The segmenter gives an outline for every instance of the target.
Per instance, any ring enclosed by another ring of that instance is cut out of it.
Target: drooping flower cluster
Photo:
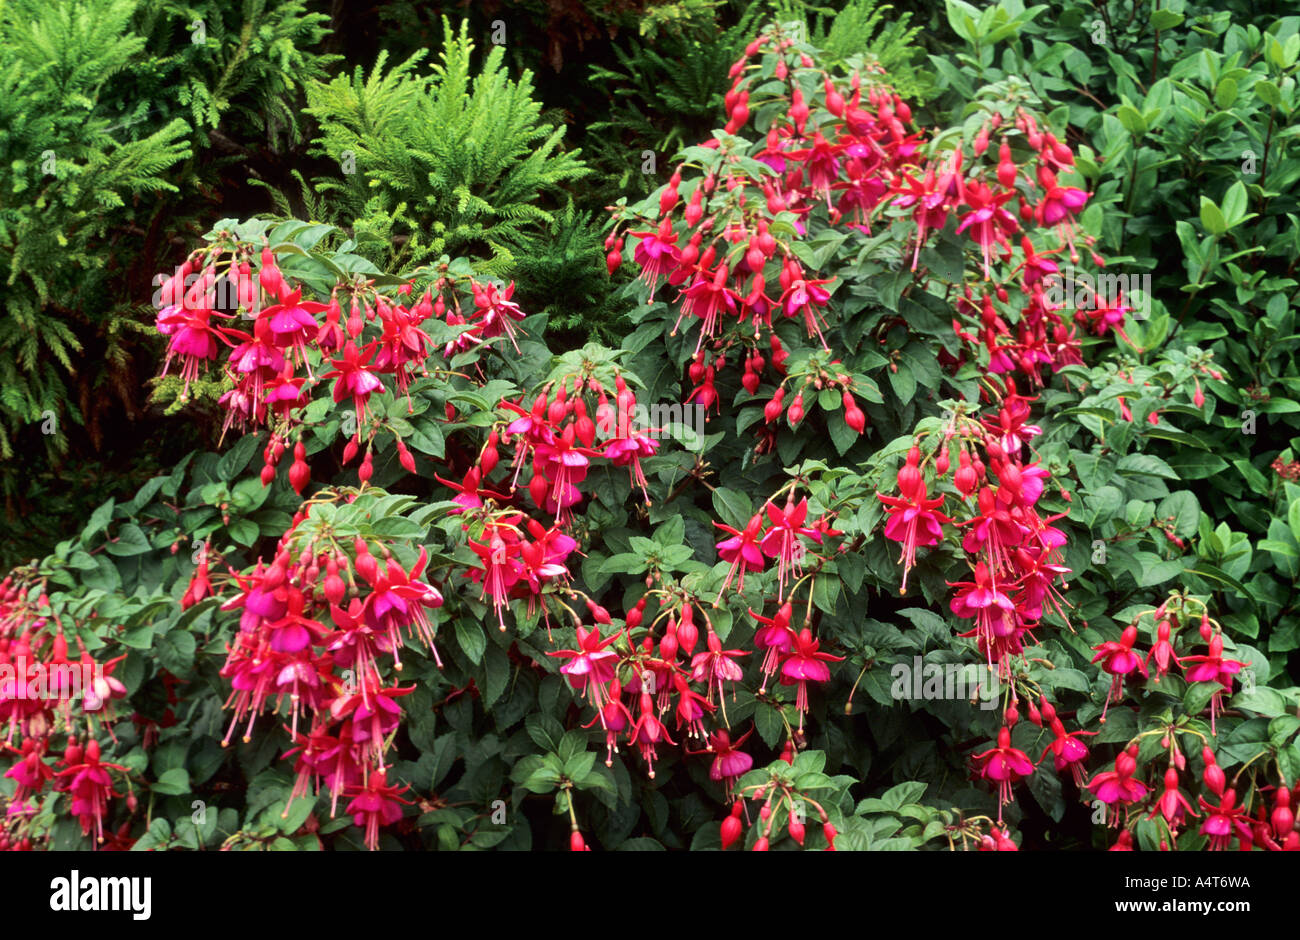
[[[15,783],[12,797],[0,799],[5,811],[0,831],[9,846],[30,847],[27,830],[48,787],[69,795],[67,811],[78,819],[84,833],[102,843],[111,798],[123,795],[113,789],[112,771],[122,775],[127,768],[101,759],[100,745],[93,735],[96,729],[110,729],[115,716],[113,702],[127,696],[127,688],[112,672],[125,655],[98,662],[86,648],[76,624],[67,623],[51,606],[43,579],[9,576],[0,582],[0,725],[5,729],[0,749],[17,757],[4,776]],[[70,658],[69,637],[73,638],[78,654]],[[64,742],[62,757],[53,762],[60,741]]]

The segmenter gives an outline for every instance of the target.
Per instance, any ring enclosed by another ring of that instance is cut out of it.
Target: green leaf
[[[1229,229],[1223,213],[1215,203],[1203,194],[1200,198],[1200,220],[1205,229],[1212,235],[1222,235]]]
[[[480,664],[487,646],[487,639],[482,625],[466,617],[456,619],[455,626],[455,632],[460,649],[472,663],[476,665]]]

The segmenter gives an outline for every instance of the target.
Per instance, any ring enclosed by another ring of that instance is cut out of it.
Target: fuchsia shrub
[[[1137,424],[1202,409],[1209,356],[1167,363],[1153,376],[1115,351],[1131,310],[1122,294],[1066,308],[1049,297],[1058,257],[1101,265],[1077,219],[1090,194],[1069,182],[1075,151],[1045,127],[1026,91],[988,88],[963,128],[926,128],[877,72],[824,73],[813,50],[775,31],[757,38],[733,68],[724,129],[684,155],[664,189],[639,206],[617,205],[606,259],[611,276],[634,266],[637,328],[617,351],[593,345],[554,356],[538,340],[545,326],[462,258],[398,276],[378,272],[322,225],[223,222],[163,285],[158,327],[183,384],[219,371],[228,384],[214,405],[233,448],[94,518],[77,544],[4,580],[0,662],[66,663],[70,646],[107,666],[92,695],[0,699],[12,761],[4,840],[15,848],[68,843],[67,817],[102,847],[467,847],[561,845],[591,847],[967,848],[1013,851],[1025,801],[1059,823],[1069,791],[1097,810],[1098,841],[1114,847],[1300,849],[1289,797],[1299,771],[1295,690],[1232,698],[1260,665],[1226,635],[1203,596],[1181,589],[1080,615],[1069,598],[1088,533],[1071,519],[1078,436],[1041,405],[1106,390],[1113,421]],[[890,694],[890,673],[916,650],[985,669],[997,710]],[[666,400],[701,406],[709,421],[698,447],[637,419],[638,407]],[[1132,400],[1157,387],[1164,402],[1135,423],[1118,386]],[[214,802],[214,825],[187,819],[192,799]],[[931,758],[909,749],[908,733],[935,747]],[[1120,364],[1093,374],[1083,363],[1111,356]],[[261,472],[239,477],[259,447]],[[139,789],[157,812],[141,817]]]

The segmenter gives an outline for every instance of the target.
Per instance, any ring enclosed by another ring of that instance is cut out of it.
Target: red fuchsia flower
[[[306,598],[300,590],[289,586],[286,593],[287,607],[284,615],[276,620],[265,624],[268,635],[268,645],[271,650],[282,653],[294,654],[306,649],[313,641],[322,638],[327,632],[323,625],[311,618],[304,616],[303,612],[306,606]]]
[[[785,582],[791,575],[801,572],[801,562],[805,551],[799,536],[818,537],[816,530],[804,526],[808,510],[808,501],[806,496],[795,505],[792,494],[788,497],[784,510],[778,508],[769,502],[765,507],[771,526],[760,542],[760,547],[765,555],[778,560],[778,600],[782,599]]]
[[[952,519],[937,511],[944,501],[943,495],[928,500],[926,484],[915,464],[920,452],[914,447],[915,457],[910,453],[907,462],[898,474],[900,495],[895,497],[877,493],[878,498],[885,504],[889,517],[883,529],[886,537],[903,545],[900,561],[904,569],[900,594],[906,595],[908,573],[916,562],[916,548],[931,547],[943,540],[943,523],[953,523]]]
[[[1019,582],[1020,590],[1015,599],[1016,607],[1026,619],[1034,621],[1041,619],[1045,602],[1050,602],[1051,608],[1069,624],[1069,618],[1064,609],[1071,606],[1057,590],[1054,584],[1057,578],[1070,571],[1067,567],[1047,561],[1050,553],[1040,548],[1035,551],[1030,547],[1017,548],[1012,554],[1020,575]]]
[[[1202,797],[1198,797],[1198,801],[1207,814],[1206,818],[1200,828],[1201,834],[1209,836],[1209,848],[1213,851],[1227,850],[1230,839],[1235,835],[1243,849],[1249,849],[1253,844],[1253,832],[1243,808],[1236,805],[1236,790],[1230,787],[1224,793],[1218,806],[1208,802]]]
[[[1157,625],[1157,640],[1145,659],[1145,664],[1149,666],[1153,658],[1156,662],[1156,673],[1154,681],[1158,683],[1163,676],[1169,671],[1171,665],[1178,665],[1182,668],[1182,661],[1177,655],[1170,638],[1170,622],[1166,619],[1162,619]]]
[[[307,344],[316,339],[320,329],[320,325],[315,315],[328,309],[326,304],[301,300],[302,288],[297,288],[283,296],[280,303],[263,309],[257,319],[267,321],[277,347],[291,349],[294,355],[304,362]]]
[[[993,666],[993,653],[998,640],[1015,635],[1019,627],[1014,603],[1002,590],[986,564],[980,560],[973,571],[974,582],[948,582],[949,586],[959,588],[950,602],[950,608],[956,616],[976,619],[975,634],[984,648],[989,666]]]
[[[339,667],[352,670],[361,682],[378,681],[381,675],[378,665],[379,655],[393,653],[394,636],[384,631],[378,631],[368,622],[364,612],[364,601],[360,598],[353,598],[346,611],[336,605],[331,606],[331,616],[338,629],[324,639],[324,643]]]
[[[288,610],[288,593],[292,587],[285,581],[284,567],[278,564],[273,565],[268,569],[263,569],[261,561],[251,575],[242,575],[231,571],[243,592],[222,604],[221,610],[243,608],[240,624],[241,632],[253,633],[259,630],[263,624],[281,619]]]
[[[1055,768],[1058,773],[1068,768],[1081,791],[1084,787],[1083,773],[1084,765],[1089,753],[1088,749],[1079,737],[1098,734],[1099,732],[1078,731],[1070,733],[1066,733],[1060,718],[1051,718],[1050,726],[1055,738],[1045,749],[1038,763],[1045,759],[1049,752],[1053,753]]]
[[[427,550],[421,546],[418,558],[409,573],[393,558],[389,558],[384,568],[375,568],[375,577],[370,580],[372,591],[365,599],[363,611],[367,624],[377,633],[388,632],[397,667],[401,668],[399,651],[402,644],[398,634],[399,629],[406,628],[412,638],[418,638],[428,650],[432,651],[436,661],[441,666],[434,644],[435,630],[424,611],[442,606],[443,597],[434,587],[418,579],[423,573],[428,560]]]
[[[1221,635],[1215,634],[1209,642],[1208,654],[1184,657],[1183,663],[1197,663],[1194,667],[1188,670],[1185,666],[1187,682],[1217,682],[1222,686],[1222,690],[1216,690],[1211,697],[1211,713],[1212,735],[1217,735],[1215,724],[1217,713],[1222,707],[1222,698],[1225,692],[1231,694],[1234,675],[1244,668],[1245,663],[1223,659],[1223,641]]]
[[[681,252],[676,246],[677,236],[673,229],[671,220],[665,216],[656,232],[632,232],[632,237],[639,238],[633,256],[636,263],[641,269],[640,277],[650,289],[649,301],[653,302],[657,281],[679,265]]]
[[[383,333],[378,342],[378,353],[375,360],[375,370],[395,374],[398,388],[402,394],[407,394],[410,381],[414,376],[415,367],[425,360],[432,342],[428,335],[417,326],[419,320],[415,314],[398,306],[384,319]]]
[[[349,788],[349,795],[354,797],[345,811],[352,815],[354,824],[365,829],[365,844],[370,851],[378,850],[378,831],[380,827],[390,825],[400,820],[403,814],[402,805],[411,805],[411,801],[400,798],[400,794],[410,789],[406,786],[387,786],[386,771],[381,769],[372,772],[364,785]]]
[[[790,625],[792,614],[792,604],[787,600],[772,618],[766,618],[749,609],[750,616],[763,625],[755,633],[754,642],[756,646],[766,651],[762,666],[763,681],[760,692],[765,692],[768,679],[778,671],[781,659],[790,652],[798,637]]]
[[[636,427],[628,427],[624,436],[615,437],[604,444],[603,455],[615,466],[628,466],[632,484],[640,488],[649,504],[648,484],[640,460],[654,456],[659,447],[659,441]]]
[[[739,749],[753,732],[752,728],[735,741],[731,741],[728,731],[721,729],[714,731],[709,738],[709,749],[715,754],[710,769],[710,779],[723,783],[726,794],[730,799],[735,782],[753,767],[753,758]]]
[[[483,580],[483,590],[479,598],[490,595],[497,614],[501,632],[505,632],[503,612],[510,590],[524,574],[524,566],[517,558],[520,553],[518,536],[503,525],[489,524],[485,529],[483,542],[469,540],[468,545],[478,555],[483,566],[482,571],[471,569],[468,576],[474,580]]]
[[[978,181],[969,181],[965,184],[964,199],[973,211],[963,215],[956,231],[958,235],[970,229],[972,238],[981,248],[983,253],[985,280],[991,279],[991,256],[995,245],[1008,247],[1008,236],[1018,230],[1019,226],[1014,216],[1003,208],[1004,204],[1016,195],[1013,189],[996,195],[991,188]]]
[[[672,684],[678,697],[675,709],[676,725],[677,730],[686,729],[689,737],[707,738],[703,722],[703,718],[714,711],[717,707],[702,695],[690,688],[686,680],[680,673],[671,673]]]
[[[781,280],[784,291],[779,301],[787,318],[793,318],[802,312],[809,337],[817,337],[824,349],[830,350],[822,331],[820,311],[830,303],[830,293],[822,285],[830,283],[835,279],[805,280],[802,272],[794,262],[788,262],[782,273]]]
[[[1049,257],[1061,249],[1052,249],[1039,254],[1028,236],[1022,236],[1021,245],[1025,258],[1015,271],[1024,271],[1022,283],[1027,288],[1031,287],[1041,281],[1059,273],[1059,265]]]
[[[477,310],[477,321],[483,339],[489,339],[505,334],[518,354],[519,348],[515,338],[514,323],[524,320],[527,316],[512,299],[515,288],[513,281],[502,291],[493,282],[483,285],[473,284],[475,306]]]
[[[174,358],[182,360],[180,375],[184,383],[184,394],[188,396],[188,386],[197,378],[202,364],[216,357],[218,350],[217,340],[221,337],[220,329],[210,324],[211,311],[206,309],[192,310],[179,309],[168,317],[159,317],[160,328],[164,326],[170,330],[170,340],[162,374],[166,375]]]
[[[1012,801],[1012,787],[1019,781],[1032,775],[1034,770],[1034,765],[1026,753],[1011,746],[1011,733],[1009,728],[1004,725],[999,731],[997,745],[979,754],[973,755],[973,759],[978,763],[977,772],[980,776],[997,784],[999,799],[999,824],[1001,821],[1002,807]]]
[[[918,263],[920,247],[925,243],[930,232],[943,230],[952,205],[954,187],[960,194],[960,151],[953,158],[956,172],[951,168],[945,171],[942,177],[937,176],[933,167],[928,169],[920,182],[905,172],[899,173],[894,181],[894,191],[904,194],[893,200],[893,205],[913,209],[913,218],[917,228],[917,234],[911,270],[915,271]]]
[[[84,835],[94,834],[98,842],[103,843],[103,822],[107,812],[109,797],[122,795],[112,789],[110,770],[126,773],[128,768],[101,760],[100,744],[92,738],[83,749],[75,743],[69,744],[64,756],[65,769],[56,773],[55,790],[68,793],[71,797],[70,813],[78,818]]]
[[[819,129],[814,132],[812,145],[805,149],[788,151],[787,156],[791,159],[801,161],[806,169],[813,194],[825,196],[828,210],[830,209],[830,185],[839,177],[840,163],[836,155],[843,150],[842,146],[832,144],[825,139]]]
[[[382,753],[384,739],[400,724],[402,712],[395,699],[413,692],[417,688],[414,684],[406,688],[395,686],[381,689],[375,688],[376,683],[369,677],[364,677],[358,682],[359,689],[354,693],[341,695],[331,703],[329,714],[334,721],[345,720],[350,728],[350,737],[362,752],[378,759]]]
[[[503,503],[508,502],[509,496],[480,487],[481,473],[477,467],[471,467],[467,473],[462,483],[458,484],[435,475],[436,480],[455,491],[456,495],[452,497],[452,501],[461,508],[451,512],[458,513],[468,509],[480,508],[484,505],[483,496],[493,498]]]
[[[843,661],[843,657],[819,651],[819,641],[813,638],[810,630],[804,627],[795,638],[793,647],[781,665],[781,684],[786,685],[797,685],[796,708],[800,714],[799,729],[802,733],[803,719],[808,709],[807,683],[811,681],[824,682],[830,680],[830,671],[827,662]]]
[[[710,626],[706,639],[706,650],[694,656],[691,662],[693,681],[708,683],[708,701],[713,702],[715,687],[720,701],[724,695],[723,683],[740,681],[744,675],[744,669],[733,660],[749,655],[747,651],[735,650],[723,650],[716,632]]]
[[[1105,335],[1108,329],[1113,329],[1127,340],[1127,336],[1122,325],[1131,309],[1126,303],[1121,291],[1115,298],[1105,298],[1094,294],[1092,304],[1076,312],[1075,317],[1078,322],[1090,325],[1097,336]]]
[[[384,387],[381,379],[375,374],[370,365],[378,346],[373,341],[361,351],[350,339],[343,348],[343,358],[329,361],[336,367],[323,375],[322,379],[336,378],[333,390],[333,401],[337,404],[350,397],[353,401],[358,427],[364,424],[368,400],[371,394],[382,391]]]
[[[1009,552],[1022,543],[1029,528],[1017,521],[1013,499],[1019,497],[1015,490],[1002,485],[995,490],[989,487],[980,488],[978,499],[978,512],[960,524],[970,527],[963,539],[963,548],[969,555],[977,555],[986,548],[990,561],[1002,570],[1010,569]]]
[[[55,777],[55,771],[44,762],[44,751],[48,743],[48,738],[37,739],[28,737],[22,743],[21,756],[5,774],[6,778],[14,780],[16,785],[11,801],[15,803],[23,803],[29,796],[41,793],[44,789],[47,782]]]
[[[606,686],[615,678],[619,657],[617,652],[608,648],[622,633],[615,633],[602,639],[598,627],[589,631],[581,625],[576,628],[577,649],[548,652],[547,655],[568,660],[560,669],[572,687],[578,690],[598,709],[603,709],[605,702]]]
[[[1091,648],[1098,652],[1091,662],[1102,662],[1102,670],[1112,675],[1112,684],[1103,707],[1102,721],[1104,722],[1107,708],[1111,700],[1120,701],[1124,693],[1124,680],[1139,671],[1145,679],[1148,675],[1144,660],[1132,650],[1138,636],[1136,626],[1130,625],[1123,632],[1119,641],[1106,641]]]
[[[589,728],[599,721],[606,735],[607,757],[605,763],[607,767],[613,767],[613,755],[618,752],[617,742],[619,734],[635,723],[630,711],[621,701],[622,687],[616,677],[611,682],[605,704],[598,709],[595,717],[583,727]]]
[[[664,741],[671,745],[676,745],[669,735],[667,729],[656,716],[653,701],[649,692],[642,690],[639,699],[640,714],[635,723],[628,733],[628,741],[640,750],[649,767],[648,775],[651,780],[655,777],[653,762],[657,759],[656,745]]]
[[[1068,187],[1050,186],[1035,209],[1035,216],[1040,225],[1051,226],[1066,220],[1072,220],[1087,202],[1090,194],[1076,188]]]
[[[717,544],[718,557],[732,565],[720,591],[720,596],[727,591],[733,578],[739,572],[738,590],[743,592],[743,578],[745,571],[762,571],[765,565],[760,540],[762,533],[762,514],[757,514],[751,518],[743,532],[731,527],[715,521],[714,525],[725,532],[730,533],[732,537]]]
[[[1108,824],[1115,827],[1119,822],[1119,807],[1135,803],[1145,798],[1149,788],[1139,780],[1133,779],[1133,775],[1137,768],[1136,757],[1139,749],[1136,744],[1117,756],[1115,763],[1115,770],[1098,773],[1088,784],[1088,788],[1097,799],[1108,806],[1113,806],[1113,811]]]
[[[730,272],[725,262],[720,262],[713,273],[704,268],[695,278],[690,286],[684,290],[678,319],[673,330],[674,335],[683,317],[695,317],[702,321],[696,349],[697,354],[705,339],[714,337],[720,324],[720,314],[724,311],[736,314],[739,297],[734,290],[726,286]]]
[[[540,444],[536,446],[535,472],[540,472],[548,483],[543,508],[556,513],[556,522],[560,520],[562,511],[579,501],[582,497],[575,484],[584,480],[591,458],[599,456],[594,450],[577,445],[574,425],[568,424],[553,445]]]
[[[1177,768],[1171,765],[1165,772],[1163,783],[1163,790],[1147,818],[1153,818],[1158,814],[1164,818],[1172,833],[1182,826],[1184,815],[1198,816],[1187,799],[1179,790],[1179,777]]]

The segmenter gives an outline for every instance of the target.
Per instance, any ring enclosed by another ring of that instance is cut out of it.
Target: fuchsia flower
[[[576,630],[577,649],[561,650],[547,653],[548,656],[563,658],[568,660],[560,669],[572,687],[579,690],[597,709],[603,709],[605,704],[605,686],[615,679],[619,656],[617,652],[608,648],[621,634],[616,633],[602,639],[598,627],[589,630],[579,625]]]
[[[786,685],[797,685],[796,708],[800,712],[799,732],[803,727],[803,719],[808,709],[807,683],[811,681],[824,682],[830,680],[830,671],[826,663],[833,661],[843,661],[843,657],[819,651],[819,641],[813,638],[810,630],[804,627],[795,638],[793,646],[781,665],[781,684]]]
[[[1209,846],[1212,851],[1227,850],[1230,839],[1235,835],[1243,849],[1249,849],[1253,844],[1253,832],[1244,809],[1236,804],[1236,790],[1229,787],[1222,795],[1220,804],[1216,806],[1208,802],[1202,797],[1198,797],[1198,801],[1208,814],[1200,829],[1201,834],[1209,836]]]
[[[1138,802],[1144,798],[1148,792],[1148,787],[1139,780],[1133,779],[1133,775],[1137,768],[1138,745],[1134,744],[1117,756],[1115,763],[1115,770],[1098,773],[1088,784],[1088,788],[1098,800],[1109,806],[1115,804],[1113,813],[1108,824],[1115,827],[1119,821],[1118,807]]]
[[[1112,675],[1112,684],[1103,708],[1102,721],[1104,721],[1107,708],[1111,700],[1119,701],[1122,697],[1125,678],[1137,672],[1141,673],[1145,679],[1148,675],[1145,662],[1133,649],[1138,636],[1136,626],[1130,625],[1123,632],[1119,641],[1105,641],[1092,648],[1098,653],[1091,662],[1102,662],[1102,669]]]
[[[717,544],[717,549],[720,559],[732,565],[720,593],[725,592],[730,585],[733,577],[739,572],[739,590],[743,592],[745,570],[754,571],[763,570],[765,564],[761,548],[760,537],[762,533],[762,515],[752,516],[743,532],[731,527],[715,521],[714,526],[733,536]]]
[[[804,526],[808,510],[808,501],[805,497],[795,504],[791,493],[783,510],[768,502],[765,508],[772,526],[758,544],[766,557],[778,559],[778,600],[782,599],[785,583],[793,573],[797,574],[802,570],[801,563],[805,551],[799,536],[819,539],[817,531]]]
[[[975,565],[973,582],[949,582],[949,586],[959,588],[950,602],[950,609],[959,617],[974,618],[976,622],[975,633],[986,654],[988,663],[992,667],[994,651],[1000,649],[999,642],[1016,635],[1020,626],[1015,605],[999,586],[996,579],[984,562],[980,561]],[[1001,674],[1005,673],[1005,656],[998,659]]]
[[[370,365],[378,346],[374,341],[361,350],[350,340],[343,346],[343,358],[330,361],[336,368],[324,374],[321,379],[336,378],[333,390],[333,401],[338,404],[346,398],[352,398],[358,427],[364,424],[368,400],[371,394],[383,391],[384,385]]]
[[[883,530],[887,538],[902,543],[903,549],[900,561],[904,568],[900,594],[906,594],[908,574],[916,562],[916,547],[932,547],[944,538],[942,524],[954,522],[951,518],[936,510],[944,503],[944,496],[927,499],[927,487],[917,467],[920,452],[913,447],[906,464],[898,473],[900,496],[893,497],[878,493],[877,497],[885,504],[889,518]]]
[[[469,541],[469,547],[478,555],[483,566],[482,571],[474,569],[468,574],[473,580],[483,580],[483,591],[479,597],[490,596],[496,610],[501,633],[506,630],[503,614],[510,588],[524,575],[524,567],[518,559],[520,552],[518,535],[501,525],[490,524],[485,529],[483,542]]]
[[[1230,694],[1232,690],[1233,678],[1244,667],[1246,663],[1223,659],[1223,642],[1221,634],[1216,634],[1210,639],[1208,653],[1203,655],[1187,656],[1183,658],[1183,663],[1198,663],[1189,670],[1184,666],[1188,682],[1217,682],[1222,688],[1215,691],[1211,698],[1211,718],[1212,734],[1217,734],[1215,718],[1222,707],[1222,698],[1225,692]]]
[[[963,215],[956,231],[958,235],[970,228],[972,239],[982,248],[984,261],[984,272],[986,280],[991,278],[991,257],[995,245],[1006,246],[1010,234],[1018,230],[1019,226],[1014,216],[1002,206],[1016,195],[1014,189],[996,193],[988,186],[978,181],[967,181],[964,193],[965,202],[974,210]]]
[[[657,759],[656,745],[666,740],[671,745],[677,744],[669,737],[667,729],[656,716],[652,696],[642,689],[640,696],[639,716],[628,734],[629,742],[640,750],[649,767],[648,775],[652,780],[655,776],[653,762]]]
[[[1033,775],[1034,765],[1026,753],[1011,746],[1011,733],[1009,728],[1004,725],[999,731],[997,745],[979,754],[973,755],[973,759],[978,763],[977,774],[997,784],[999,798],[999,823],[1001,822],[1002,806],[1012,801],[1012,787],[1020,780]]]
[[[526,315],[515,302],[511,301],[515,288],[513,280],[503,291],[494,283],[479,284],[474,282],[474,301],[477,312],[477,324],[483,339],[490,339],[505,334],[518,354],[519,348],[516,342],[514,324],[525,319]]]
[[[1173,833],[1182,825],[1184,814],[1197,815],[1188,800],[1179,790],[1179,778],[1177,768],[1171,765],[1165,772],[1163,792],[1157,800],[1147,818],[1154,818],[1158,813],[1162,816]]]
[[[411,801],[400,798],[400,794],[410,789],[406,786],[388,786],[386,771],[378,770],[371,773],[365,784],[349,788],[349,794],[354,797],[345,811],[353,816],[354,824],[365,829],[365,844],[370,851],[378,850],[378,828],[396,823],[403,816],[402,805],[411,805]]]
[[[107,813],[109,797],[122,795],[112,789],[111,770],[127,773],[127,768],[117,764],[101,761],[100,744],[92,738],[83,749],[75,743],[69,745],[64,756],[65,768],[55,774],[54,790],[68,793],[71,797],[70,813],[78,818],[84,835],[94,834],[98,842],[103,843],[103,822]]]
[[[1098,734],[1099,732],[1078,731],[1066,733],[1063,725],[1059,718],[1053,717],[1050,726],[1055,738],[1044,750],[1039,763],[1046,758],[1049,751],[1053,754],[1055,767],[1058,773],[1068,768],[1071,772],[1076,784],[1081,790],[1084,786],[1083,776],[1084,764],[1090,752],[1079,737]]]
[[[767,650],[762,665],[763,681],[760,691],[765,692],[768,679],[777,672],[783,657],[790,652],[799,637],[789,624],[793,615],[791,602],[786,601],[772,618],[766,618],[749,609],[750,616],[763,625],[756,631],[754,642],[757,647]]]
[[[712,704],[715,687],[720,701],[723,697],[723,686],[725,682],[736,682],[743,679],[744,673],[742,667],[733,661],[749,654],[740,650],[723,650],[719,638],[710,626],[706,639],[706,650],[694,656],[691,662],[693,681],[708,683],[708,701]]]

